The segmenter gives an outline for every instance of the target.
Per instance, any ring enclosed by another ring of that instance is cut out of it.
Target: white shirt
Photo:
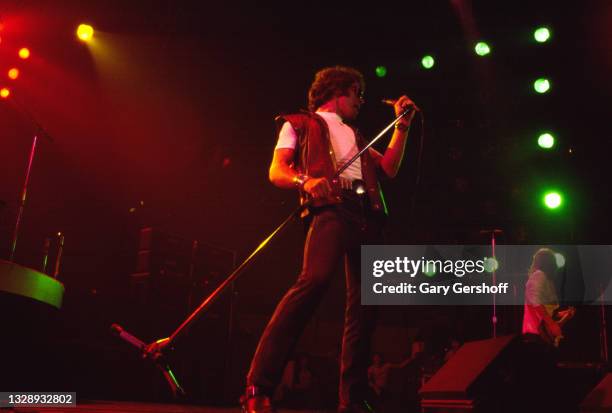
[[[525,295],[524,317],[523,322],[523,334],[528,333],[539,334],[539,327],[542,321],[542,317],[536,312],[535,307],[543,304],[550,316],[552,315],[555,309],[559,307],[558,300],[554,284],[548,278],[544,272],[536,270],[529,278],[526,284]]]
[[[355,155],[359,152],[356,142],[356,138],[352,128],[344,123],[339,115],[334,112],[327,112],[317,111],[316,113],[324,119],[328,127],[331,142],[335,158],[337,169],[343,165]],[[289,122],[285,122],[282,127],[279,133],[279,138],[275,149],[287,148],[290,149],[296,149],[298,138],[297,134]],[[362,179],[361,166],[361,159],[357,158],[340,176],[350,180]]]

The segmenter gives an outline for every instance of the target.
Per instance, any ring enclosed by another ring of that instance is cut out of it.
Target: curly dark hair
[[[365,82],[362,73],[353,68],[342,66],[335,66],[322,69],[317,72],[308,93],[308,107],[310,111],[314,111],[324,103],[337,96],[347,95],[351,86],[357,83],[360,87],[362,93],[365,88]]]
[[[533,257],[531,266],[528,272],[530,277],[535,271],[539,270],[545,273],[548,277],[552,279],[555,275],[557,268],[555,253],[554,251],[548,248],[541,248],[535,253]]]

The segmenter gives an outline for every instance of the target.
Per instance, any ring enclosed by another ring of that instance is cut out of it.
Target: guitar
[[[542,339],[547,343],[554,346],[554,347],[558,347],[561,341],[564,337],[563,335],[555,336],[549,331],[549,329],[544,321],[541,321],[539,328],[539,334]],[[560,310],[558,309],[554,311],[552,317],[555,322],[561,327],[572,318],[573,318],[577,310],[573,307],[569,307],[565,310]]]

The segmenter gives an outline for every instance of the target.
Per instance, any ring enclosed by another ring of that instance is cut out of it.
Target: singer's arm
[[[295,177],[297,176],[297,172],[292,167],[294,156],[294,149],[286,148],[275,149],[269,171],[269,180],[276,186],[282,188],[295,188]]]
[[[272,183],[278,187],[287,189],[292,188],[302,187],[304,191],[315,198],[324,197],[328,196],[331,192],[331,186],[328,180],[324,177],[320,178],[308,177],[306,176],[302,177],[303,182],[297,181],[300,177],[293,167],[294,149],[281,148],[275,150],[269,170],[269,178]]]
[[[373,149],[371,153],[380,167],[388,177],[392,178],[396,176],[399,170],[403,158],[410,126],[415,112],[413,111],[401,118],[395,129],[390,142],[383,155]],[[406,96],[401,96],[396,102],[394,106],[396,116],[398,116],[409,106],[415,104]]]

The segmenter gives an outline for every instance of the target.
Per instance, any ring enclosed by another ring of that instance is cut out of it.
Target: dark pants
[[[260,339],[247,378],[247,386],[257,386],[271,393],[280,380],[285,366],[300,336],[329,286],[340,258],[344,257],[346,284],[345,317],[341,359],[339,401],[341,407],[363,400],[367,390],[367,371],[370,349],[370,337],[375,323],[376,307],[361,305],[360,258],[360,244],[382,243],[382,226],[379,220],[366,216],[352,204],[346,202],[343,206],[326,207],[316,211],[309,227],[304,249],[303,267],[298,279],[281,300]]]

